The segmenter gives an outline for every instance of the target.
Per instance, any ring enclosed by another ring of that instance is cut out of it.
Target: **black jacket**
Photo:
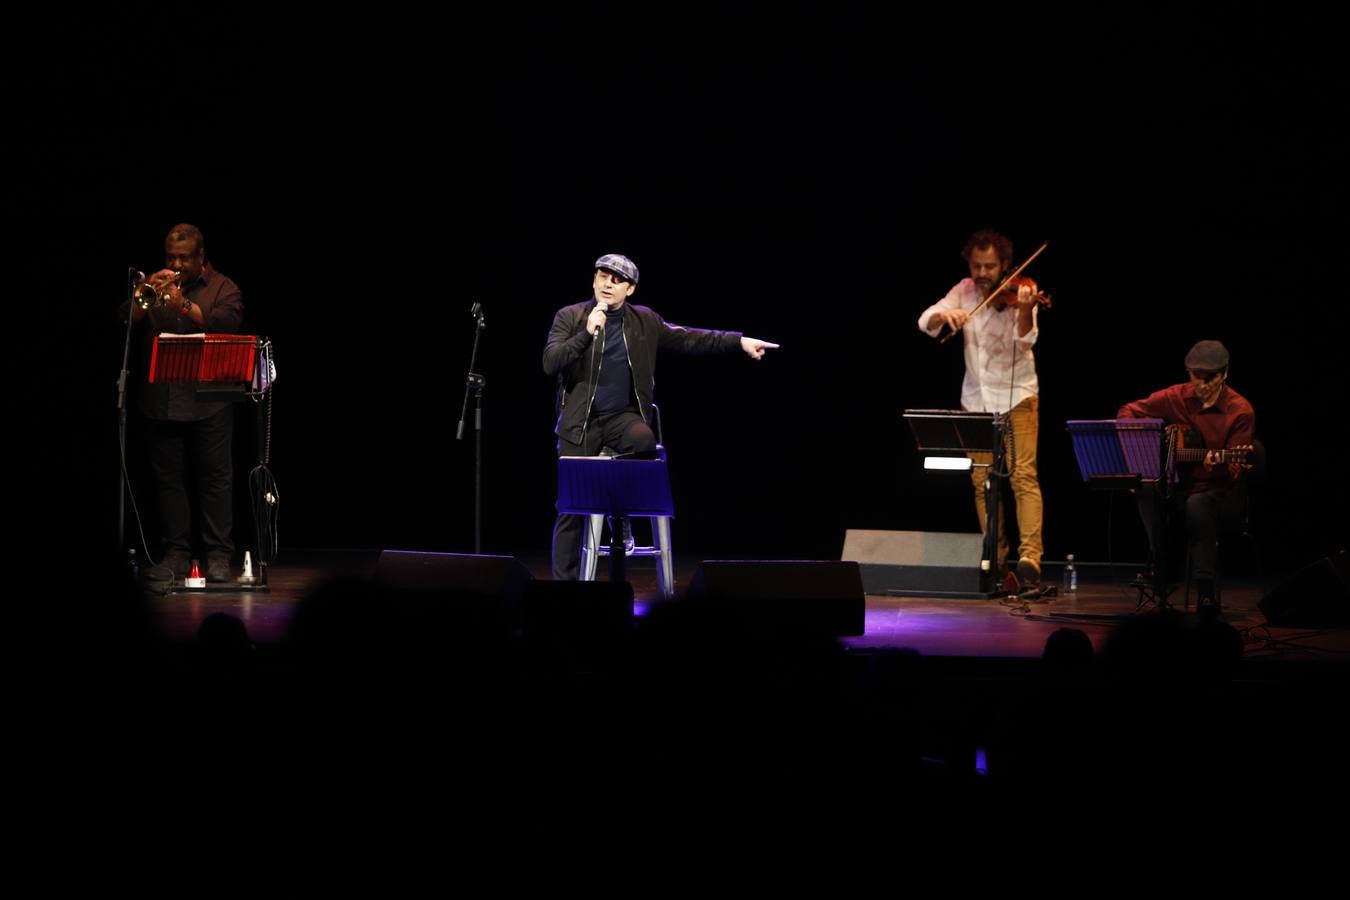
[[[543,354],[543,367],[546,374],[556,376],[558,380],[559,415],[555,433],[570,443],[581,444],[594,395],[599,353],[591,353],[594,338],[585,328],[585,322],[597,303],[592,299],[565,307],[556,313]],[[740,348],[741,333],[688,328],[668,323],[650,308],[629,303],[624,318],[623,333],[638,407],[644,419],[650,423],[657,349],[702,354],[729,352]]]

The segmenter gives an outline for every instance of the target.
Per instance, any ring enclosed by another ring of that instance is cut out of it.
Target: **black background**
[[[1346,545],[1343,429],[1345,85],[1328,23],[1294,8],[1203,4],[1059,15],[1031,8],[872,11],[842,3],[757,9],[679,4],[481,12],[382,7],[357,14],[137,9],[54,22],[60,41],[35,40],[11,67],[17,118],[11,303],[16,311],[17,468],[13,523],[45,509],[73,545],[113,544],[117,490],[115,389],[122,339],[114,317],[127,267],[158,268],[164,231],[179,220],[202,227],[211,261],[244,288],[247,330],[275,340],[278,368],[271,466],[283,496],[282,545],[472,550],[473,441],[454,441],[472,335],[471,302],[485,304],[484,551],[544,556],[553,519],[553,386],[539,360],[553,312],[588,296],[593,259],[622,251],[642,267],[638,301],[680,324],[736,330],[783,345],[766,359],[661,357],[657,374],[677,503],[676,546],[682,556],[838,558],[845,528],[974,530],[969,484],[962,476],[924,473],[900,411],[958,405],[962,351],[921,335],[914,319],[966,273],[958,249],[973,228],[995,227],[1012,236],[1020,260],[1046,239],[1050,247],[1029,271],[1054,298],[1038,342],[1046,558],[1140,557],[1142,538],[1132,509],[1081,486],[1063,421],[1112,416],[1119,404],[1183,379],[1183,354],[1199,338],[1223,339],[1233,353],[1232,385],[1254,403],[1272,466],[1257,523],[1269,558],[1286,570]]]

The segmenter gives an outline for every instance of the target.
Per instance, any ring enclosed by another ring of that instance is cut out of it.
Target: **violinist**
[[[1039,388],[1033,351],[1038,335],[1038,308],[1049,303],[1031,279],[1018,279],[990,299],[991,293],[1013,269],[1012,241],[997,232],[982,229],[970,237],[961,251],[970,272],[940,300],[923,311],[918,320],[919,329],[936,338],[960,331],[964,345],[965,372],[960,405],[966,411],[1007,413],[1010,423],[1005,458],[1009,463],[1020,541],[1017,572],[1024,588],[1036,589],[1040,582],[1040,563],[1043,555],[1041,494],[1037,471],[1038,403]],[[987,530],[985,496],[986,471],[978,466],[971,469],[977,512],[982,530]],[[998,529],[998,559],[1001,566],[1007,558],[1007,542],[1003,526]],[[989,454],[971,453],[976,464],[989,463]]]

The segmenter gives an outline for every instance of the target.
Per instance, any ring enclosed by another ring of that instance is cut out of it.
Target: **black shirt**
[[[150,384],[148,380],[150,352],[153,337],[161,333],[192,334],[201,331],[191,320],[174,309],[150,310],[137,326],[136,371],[132,374],[136,409],[141,415],[151,419],[173,421],[198,421],[215,415],[231,403],[227,400],[198,401],[195,385],[190,383]],[[183,294],[202,309],[207,333],[237,333],[242,325],[243,307],[240,289],[232,280],[216,271],[208,264],[197,279],[182,287]]]

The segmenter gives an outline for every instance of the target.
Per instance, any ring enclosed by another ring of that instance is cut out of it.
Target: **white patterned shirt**
[[[1037,309],[1032,307],[1032,327],[1025,336],[1018,336],[1018,311],[1015,303],[996,311],[991,303],[973,317],[962,329],[966,370],[962,386],[961,407],[969,411],[1005,413],[1027,398],[1038,396],[1039,388],[1032,348],[1038,336]],[[925,310],[918,319],[918,327],[936,338],[941,327],[932,317],[940,309],[974,310],[981,299],[973,278],[965,278],[951,289],[945,297]]]

